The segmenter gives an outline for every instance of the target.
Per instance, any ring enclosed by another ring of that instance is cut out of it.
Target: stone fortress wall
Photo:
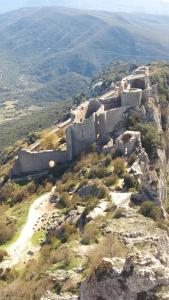
[[[19,156],[13,168],[12,173],[15,176],[19,176],[22,174],[29,174],[48,170],[50,168],[50,164],[51,162],[56,164],[59,163],[64,163],[64,162],[69,160],[68,153],[68,151],[50,150],[46,151],[32,152],[23,149],[19,152]]]
[[[130,76],[126,77],[119,83],[118,83],[113,91],[98,98],[94,98],[81,104],[81,105],[74,110],[71,111],[71,122],[66,131],[66,143],[67,149],[66,151],[56,150],[35,152],[31,152],[26,150],[21,150],[16,161],[13,169],[11,173],[12,177],[18,176],[22,174],[29,174],[50,169],[50,161],[52,161],[56,164],[71,161],[82,153],[90,150],[93,143],[107,143],[110,137],[110,133],[112,133],[122,118],[124,113],[128,110],[129,107],[139,106],[149,100],[150,97],[158,97],[158,92],[157,85],[151,86],[149,75],[149,67],[143,66],[135,70]]]

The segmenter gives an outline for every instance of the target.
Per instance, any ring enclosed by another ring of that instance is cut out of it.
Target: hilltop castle
[[[94,143],[101,145],[106,145],[114,135],[118,126],[124,115],[130,107],[137,107],[146,103],[150,97],[158,98],[157,85],[151,85],[149,73],[149,68],[146,66],[142,66],[135,70],[130,76],[123,78],[121,82],[117,83],[115,89],[99,98],[94,98],[81,104],[81,105],[74,110],[71,111],[71,119],[66,130],[66,150],[54,150],[34,152],[22,149],[19,153],[14,166],[11,172],[11,176],[15,177],[32,174],[38,172],[49,170],[51,160],[55,165],[71,161],[76,157],[78,157],[81,153],[89,151]]]

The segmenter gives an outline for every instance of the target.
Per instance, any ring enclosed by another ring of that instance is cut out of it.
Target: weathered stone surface
[[[128,156],[132,154],[136,149],[137,148],[139,149],[141,146],[141,136],[140,132],[132,131],[125,131],[122,135],[117,138],[115,142],[115,149],[121,153],[126,156],[128,155]]]
[[[94,209],[94,210],[89,213],[86,218],[87,222],[88,222],[95,219],[96,218],[100,216],[104,216],[105,214],[105,212],[109,204],[108,202],[104,201],[100,201],[100,202]]]
[[[84,186],[77,191],[78,195],[83,198],[92,197],[99,197],[100,193],[99,187],[95,186],[97,185],[91,184],[87,184],[89,185]]]
[[[129,253],[125,261],[121,259],[110,259],[104,258],[91,277],[83,282],[81,286],[80,300],[95,300],[99,299],[112,300],[119,300],[156,299],[166,299],[164,298],[150,298],[157,296],[156,291],[159,286],[168,287],[169,285],[169,259],[168,252],[169,240],[166,234],[164,238],[157,238],[150,242],[156,244],[156,250],[154,253],[141,251],[136,251],[132,250],[132,254]],[[144,239],[143,234],[140,235],[134,238],[136,239]],[[126,241],[128,244],[133,237],[128,237]]]
[[[58,295],[54,294],[51,292],[47,292],[47,294],[40,299],[43,300],[79,300],[79,297],[75,295],[65,294]]]

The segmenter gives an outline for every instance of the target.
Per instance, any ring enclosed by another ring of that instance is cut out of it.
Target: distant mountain
[[[44,104],[69,97],[78,91],[84,91],[91,77],[103,67],[113,61],[122,60],[136,60],[142,62],[153,60],[169,59],[169,17],[153,16],[142,14],[114,13],[78,10],[73,9],[50,7],[44,8],[30,8],[13,11],[0,16],[0,101],[8,99],[20,99],[19,105],[27,103]]]
[[[164,0],[141,0],[143,1],[137,0],[95,0],[40,0],[9,0],[3,1],[5,0],[0,0],[0,12],[4,12],[4,11],[16,9],[21,7],[44,6],[62,6],[76,8],[81,9],[96,10],[100,10],[124,12],[137,12],[156,14],[169,14],[169,3]]]

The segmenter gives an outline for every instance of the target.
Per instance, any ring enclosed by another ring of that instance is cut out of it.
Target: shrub
[[[88,258],[87,269],[85,273],[86,276],[90,276],[96,269],[103,258],[109,258],[116,257],[123,258],[126,256],[127,252],[124,245],[121,241],[119,241],[117,237],[116,237],[111,234],[107,235],[109,236],[103,238],[99,243],[98,245],[95,245],[94,249],[89,252],[88,254]]]
[[[79,189],[83,187],[88,184],[88,180],[86,179],[82,179],[84,180],[81,180],[79,185],[78,188]]]
[[[83,232],[81,243],[86,245],[90,245],[89,244],[97,242],[97,238],[99,234],[99,230],[98,229],[93,223],[90,223],[86,225],[84,229],[84,234]]]
[[[77,205],[79,202],[81,204],[83,201],[83,199],[77,194],[73,194],[71,201],[73,206]]]
[[[85,206],[85,209],[83,213],[83,218],[85,219],[88,214],[96,207],[98,203],[98,199],[95,197],[89,197],[91,198],[87,198],[86,201],[87,202]]]
[[[89,172],[88,174],[88,178],[90,179],[94,178],[98,178],[101,179],[107,176],[107,169],[104,167],[92,167]]]
[[[157,148],[165,146],[164,145],[164,143],[162,135],[157,131],[156,127],[153,123],[147,124],[143,124],[141,123],[137,125],[138,129],[141,133],[143,147],[144,147],[150,159],[152,159],[156,158],[157,152]]]
[[[1,227],[0,234],[0,245],[3,245],[4,244],[13,238],[16,232],[16,226],[14,222],[12,221],[9,222],[5,216],[6,215],[1,215],[0,220],[0,229]]]
[[[68,193],[66,192],[64,192],[60,194],[60,198],[58,204],[60,206],[63,208],[70,208],[72,204],[71,199]]]
[[[161,218],[161,208],[151,201],[144,201],[141,206],[140,211],[145,217],[147,217],[151,218],[156,221],[160,220]]]
[[[134,177],[135,176],[129,175],[131,174],[126,174],[124,178],[124,185],[127,190],[134,188],[136,188],[137,183]]]
[[[104,187],[99,187],[98,192],[98,199],[102,199],[107,197],[108,196],[108,192],[106,188]]]
[[[109,177],[105,178],[104,183],[107,187],[113,186],[114,185],[118,182],[118,177],[116,175],[112,175]]]
[[[113,217],[117,219],[119,219],[125,216],[126,214],[125,213],[125,209],[121,208],[119,208],[115,210]]]
[[[122,177],[125,175],[126,170],[125,161],[124,159],[119,157],[120,158],[116,158],[113,163],[114,167],[114,171],[117,176]]]
[[[128,127],[131,131],[132,130],[140,131],[141,133],[142,144],[146,151],[150,159],[152,159],[156,158],[157,154],[157,148],[160,148],[164,146],[164,142],[162,134],[158,132],[156,126],[152,123],[151,122],[147,124],[143,123],[138,113],[136,113],[134,114],[128,118]]]
[[[4,258],[4,257],[8,255],[6,251],[4,250],[0,250],[0,262],[2,262]]]
[[[70,240],[71,240],[71,236],[73,235],[73,236],[77,234],[77,230],[75,226],[76,225],[65,223],[63,227],[62,228],[61,242],[64,243],[65,243]]]
[[[112,161],[112,159],[111,155],[107,155],[107,156],[104,162],[106,167],[108,167]]]
[[[90,167],[94,165],[97,165],[100,161],[100,156],[95,152],[93,153],[86,154],[81,156],[81,160],[77,162],[73,170],[73,171],[77,173],[81,171],[84,167]]]

